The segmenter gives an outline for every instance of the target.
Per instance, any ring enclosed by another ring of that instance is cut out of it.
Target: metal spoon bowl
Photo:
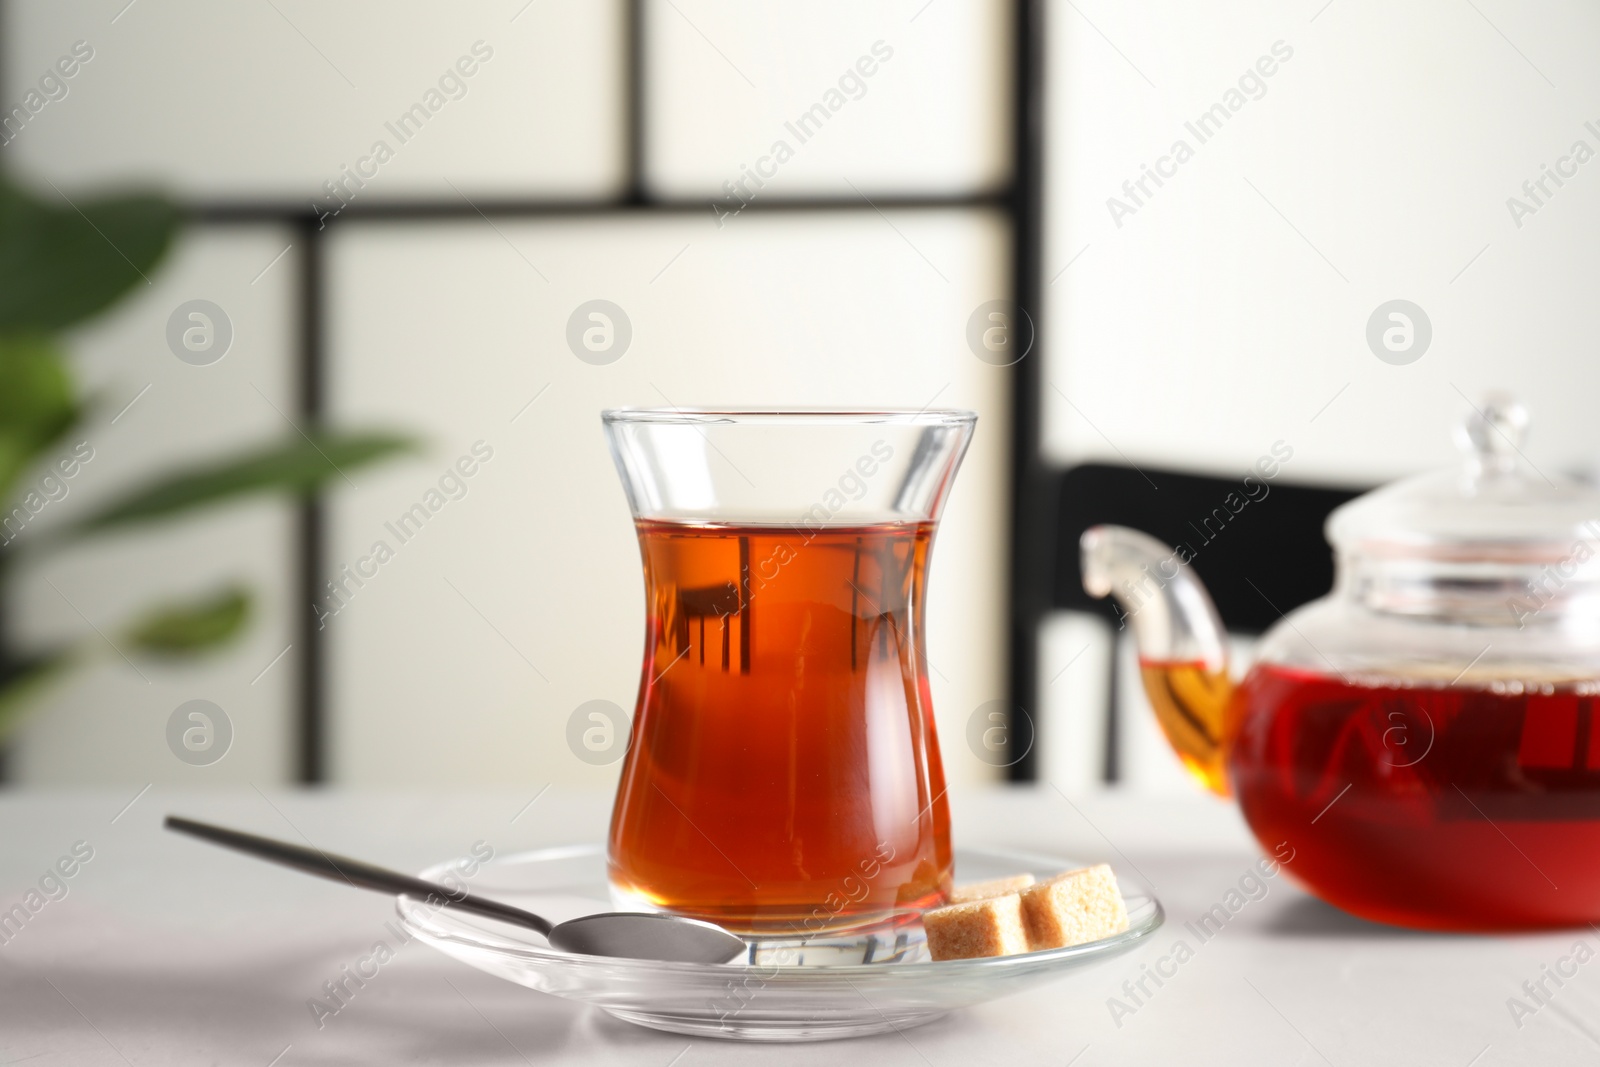
[[[711,964],[730,963],[746,955],[747,945],[741,938],[709,922],[658,913],[615,912],[586,915],[557,924],[519,908],[346,857],[171,815],[164,820],[166,828],[314,875],[387,894],[412,896],[436,904],[533,929],[545,937],[552,949],[579,954],[651,960]]]

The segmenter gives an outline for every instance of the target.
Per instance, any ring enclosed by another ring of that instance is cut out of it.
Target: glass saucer
[[[1128,951],[1162,925],[1163,909],[1146,886],[1118,871],[1130,921],[1127,932],[1089,944],[1003,957],[935,962],[928,959],[919,921],[853,931],[826,939],[753,941],[749,958],[733,964],[703,965],[575,955],[552,950],[532,931],[400,897],[397,906],[403,924],[417,937],[472,966],[534,989],[599,1007],[622,1020],[675,1033],[760,1041],[805,1041],[884,1033],[926,1023],[952,1010],[1007,995]],[[471,892],[536,912],[554,922],[612,909],[603,847],[588,845],[513,854],[484,863],[470,880]],[[969,883],[1028,871],[1042,877],[1084,865],[1074,860],[1043,855],[956,849],[957,880]],[[424,879],[440,882],[466,868],[451,860],[420,872]]]

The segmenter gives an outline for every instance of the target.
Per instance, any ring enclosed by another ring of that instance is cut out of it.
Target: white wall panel
[[[169,260],[123,303],[67,340],[93,408],[69,443],[86,442],[94,456],[66,483],[66,496],[45,506],[16,540],[21,568],[8,609],[23,641],[36,649],[77,642],[84,649],[85,667],[48,689],[16,737],[11,771],[22,783],[272,783],[293,778],[292,709],[298,649],[276,659],[292,642],[303,606],[292,602],[292,504],[262,499],[95,540],[57,554],[37,555],[51,528],[85,515],[151,477],[296,434],[284,417],[295,408],[292,347],[293,249],[268,269],[291,238],[275,226],[196,230],[180,240]],[[257,597],[255,619],[242,639],[202,659],[167,662],[131,655],[118,635],[138,615],[164,601],[200,597],[234,582],[248,585]],[[200,367],[182,361],[167,347],[167,320],[177,306],[198,298],[220,305],[233,327],[232,344],[220,361]],[[177,706],[195,698],[216,703],[232,724],[233,740],[226,754],[209,766],[186,765],[168,748],[167,721]]]
[[[1048,617],[1039,633],[1039,706],[1037,714],[1038,777],[1046,786],[1071,794],[1094,792],[1104,786],[1109,690],[1109,660],[1112,654],[1114,630],[1103,618],[1082,612],[1057,612]]]
[[[645,86],[648,179],[658,192],[717,200],[728,211],[745,200],[823,192],[841,196],[985,191],[1003,185],[1009,172],[1011,107],[1010,5],[990,0],[904,0],[866,5],[843,0],[751,4],[728,0],[647,0]],[[752,172],[757,175],[733,195],[722,187]]]
[[[624,153],[622,0],[500,0],[462,4],[356,2],[331,5],[299,0],[239,4],[184,0],[89,0],[83,3],[14,2],[6,5],[4,108],[20,105],[74,43],[83,40],[93,56],[0,149],[0,158],[67,188],[127,177],[147,178],[203,199],[268,197],[300,206],[312,198],[337,207],[322,183],[342,181],[353,201],[422,197],[603,196],[620,187]],[[423,107],[408,126],[399,121],[415,104]]]
[[[1600,11],[1582,4],[1335,1],[1285,5],[1255,0],[1220,6],[1163,2],[1135,5],[1083,0],[1049,6],[1046,388],[1047,446],[1057,460],[1150,463],[1223,474],[1241,469],[1280,438],[1296,448],[1290,478],[1329,481],[1378,479],[1454,460],[1449,428],[1488,387],[1510,387],[1530,406],[1534,421],[1529,455],[1542,466],[1585,466],[1600,450],[1589,398],[1600,384],[1587,312],[1598,276],[1591,251],[1600,235],[1600,164],[1559,164],[1579,140],[1600,153],[1600,123],[1592,106],[1600,75],[1590,56],[1600,35]],[[1367,347],[1366,322],[1380,304],[1399,297],[1419,304],[1432,323],[1432,345],[1409,366],[1384,363]],[[1576,172],[1518,224],[1507,204],[1547,164]],[[1228,117],[1203,141],[1187,126],[1219,103]],[[1159,166],[1170,173],[1158,187],[1142,168]],[[1193,155],[1180,165],[1174,151],[1181,140]]]

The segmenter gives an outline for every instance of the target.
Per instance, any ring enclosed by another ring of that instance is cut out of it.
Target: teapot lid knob
[[[1486,394],[1455,431],[1455,439],[1466,455],[1466,463],[1402,479],[1340,506],[1328,517],[1327,536],[1341,553],[1417,562],[1428,558],[1446,566],[1492,564],[1497,567],[1524,568],[1512,577],[1533,583],[1553,565],[1566,565],[1580,542],[1585,545],[1583,559],[1595,558],[1593,581],[1600,597],[1600,488],[1562,476],[1544,474],[1525,457],[1528,411],[1506,392]],[[1469,582],[1486,582],[1483,572],[1470,571]],[[1559,573],[1563,583],[1571,576],[1564,568]]]
[[[1469,413],[1456,432],[1457,442],[1478,464],[1482,471],[1508,472],[1514,468],[1527,434],[1528,416],[1526,408],[1506,392],[1492,391],[1485,396],[1482,404]]]

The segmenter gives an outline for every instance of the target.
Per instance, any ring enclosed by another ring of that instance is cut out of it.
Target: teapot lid
[[[1521,451],[1528,421],[1526,409],[1505,393],[1492,393],[1456,428],[1456,440],[1467,456],[1462,465],[1406,478],[1364,495],[1336,509],[1327,520],[1325,535],[1339,552],[1367,556],[1538,563],[1565,560],[1580,552],[1585,560],[1600,548],[1600,490],[1557,473],[1538,470]]]

